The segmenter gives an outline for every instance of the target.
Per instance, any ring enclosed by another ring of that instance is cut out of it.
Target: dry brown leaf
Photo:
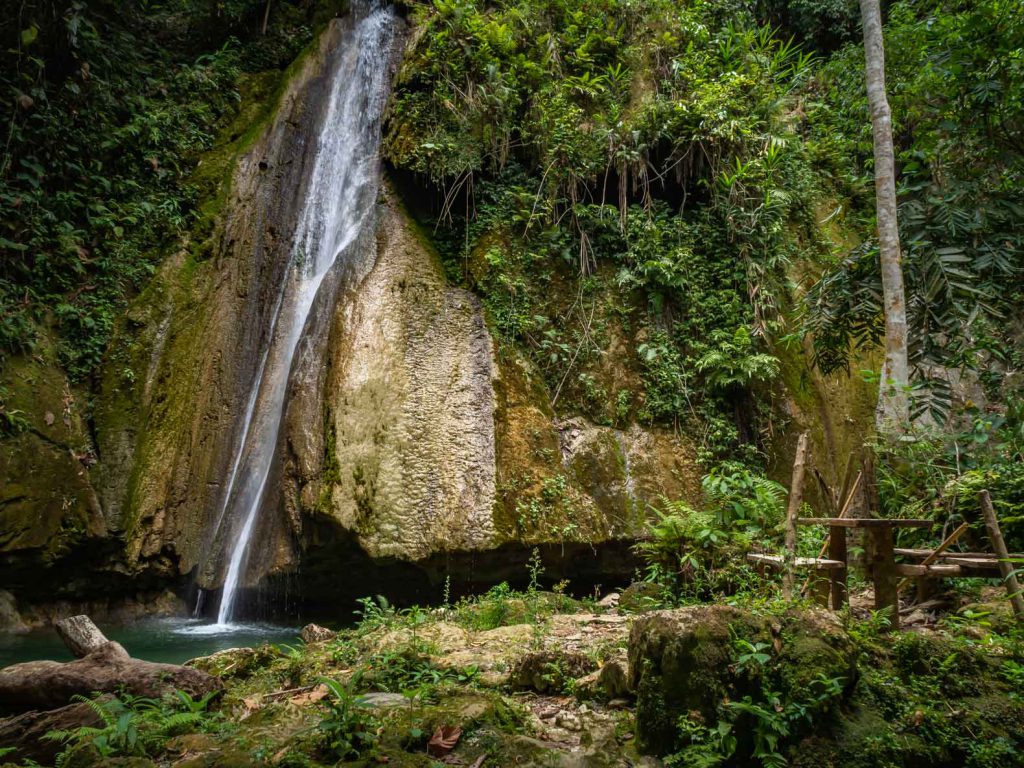
[[[329,694],[326,685],[321,684],[307,692],[299,694],[291,698],[290,701],[292,704],[301,705],[316,703],[324,698]]]
[[[442,757],[452,751],[457,744],[463,730],[458,726],[438,726],[428,743],[427,748],[428,754],[433,757]]]
[[[252,714],[262,708],[261,696],[257,694],[243,698],[242,701],[244,708],[244,710],[239,719],[244,720]]]

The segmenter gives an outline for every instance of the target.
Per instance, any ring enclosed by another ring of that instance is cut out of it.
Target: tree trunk
[[[895,167],[890,110],[886,94],[883,32],[879,0],[860,0],[864,33],[867,93],[872,122],[875,169],[876,211],[880,256],[885,325],[885,358],[882,370],[876,414],[876,426],[880,434],[892,434],[905,428],[909,421],[907,331],[906,308],[897,220],[897,205],[895,187]]]
[[[124,689],[133,695],[157,698],[178,688],[196,697],[224,689],[219,679],[199,670],[171,664],[154,663],[131,658],[117,642],[108,642],[104,647],[72,662],[36,661],[12,665],[0,670],[0,712],[18,713],[33,709],[49,709],[64,706],[76,695],[89,696],[95,693],[115,693]]]
[[[797,520],[803,500],[804,478],[809,437],[809,433],[805,432],[799,435],[795,456],[793,473],[786,518],[784,553],[785,570],[783,577],[783,596],[787,599],[791,599],[794,593],[797,527]]]

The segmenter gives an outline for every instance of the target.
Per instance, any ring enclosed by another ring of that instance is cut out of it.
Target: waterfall
[[[233,542],[222,549],[230,552],[217,620],[220,626],[231,622],[259,514],[264,503],[286,407],[288,385],[297,350],[319,290],[341,253],[356,240],[372,212],[378,190],[380,125],[394,24],[394,13],[377,0],[354,5],[354,24],[331,57],[329,100],[314,151],[315,158],[305,200],[297,223],[287,271],[275,301],[267,347],[262,351],[251,388],[225,489],[213,526],[214,535]]]

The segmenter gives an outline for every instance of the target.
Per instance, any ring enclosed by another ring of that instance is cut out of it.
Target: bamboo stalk
[[[863,476],[863,472],[858,472],[852,486],[846,496],[842,507],[836,517],[840,518],[844,518],[850,507],[858,489]],[[825,538],[819,550],[818,559],[823,558],[830,547],[831,533],[827,533]],[[801,595],[805,595],[813,580],[814,574],[808,576],[801,590]]]
[[[942,553],[956,542],[959,538],[969,527],[968,523],[964,522],[955,530],[934,550],[919,565],[926,566],[931,565]],[[897,586],[897,592],[906,587],[910,580],[909,578],[903,578]]]
[[[978,494],[990,540],[999,559],[999,569],[1006,587],[1014,612],[1019,620],[1024,618],[1024,600],[1018,580],[999,526],[998,521],[991,499],[987,490],[983,490]]]

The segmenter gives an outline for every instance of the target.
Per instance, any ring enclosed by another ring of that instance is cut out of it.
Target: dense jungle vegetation
[[[680,766],[1021,766],[1024,711],[1024,639],[996,583],[950,579],[959,607],[926,633],[885,634],[885,617],[848,609],[826,622],[803,596],[781,600],[778,577],[757,575],[743,557],[756,544],[777,551],[787,495],[779,470],[793,401],[815,381],[878,380],[883,311],[875,221],[873,158],[859,9],[849,0],[402,0],[408,35],[382,130],[384,171],[440,257],[447,280],[480,296],[499,354],[536,370],[553,415],[623,429],[638,423],[692,439],[700,481],[699,504],[666,498],[652,511],[635,584],[611,603],[569,597],[534,555],[522,592],[502,583],[481,596],[445,600],[437,609],[396,609],[381,598],[364,600],[356,626],[304,646],[245,649],[199,661],[228,685],[222,696],[152,698],[120,694],[88,700],[95,725],[49,732],[54,758],[62,765],[322,765],[338,761],[436,766],[464,732],[463,763],[504,754],[544,764],[528,723],[551,720],[599,756],[585,765],[638,765],[637,747]],[[274,84],[346,3],[314,0],[1,0],[0,88],[7,110],[0,170],[0,365],[55,345],[60,365],[88,412],[127,308],[170,255],[184,248],[198,261],[224,199],[208,159],[247,136],[236,120],[244,106],[270,110]],[[1024,549],[1024,4],[1016,0],[899,0],[884,6],[888,84],[898,165],[899,220],[909,314],[914,422],[899,441],[873,443],[880,515],[970,525],[961,547],[988,547],[977,492],[990,491],[1011,552]],[[661,631],[682,633],[695,660],[686,681],[714,696],[682,702],[658,691],[686,687],[651,660]],[[16,407],[0,374],[0,439],[31,429]],[[824,528],[800,529],[796,554],[821,557]],[[654,609],[683,610],[685,621],[669,631],[644,615]],[[618,689],[602,675],[627,656],[634,680]],[[935,546],[933,535],[912,531],[900,535],[900,546]],[[511,647],[529,650],[529,662],[507,656]]]
[[[416,32],[398,78],[386,128],[385,160],[432,201],[415,210],[432,228],[451,277],[482,294],[494,333],[524,350],[544,374],[555,409],[617,426],[636,419],[698,434],[704,463],[736,459],[758,467],[781,417],[777,406],[785,361],[801,357],[802,338],[812,340],[814,365],[824,374],[867,368],[858,352],[879,342],[881,314],[872,208],[870,123],[866,118],[857,10],[850,2],[563,2],[411,3],[405,7]],[[42,333],[53,333],[69,377],[87,384],[104,358],[119,311],[190,230],[201,240],[210,184],[195,168],[242,100],[250,73],[286,67],[334,8],[325,3],[172,2],[15,2],[6,15],[3,84],[10,108],[0,189],[3,259],[0,281],[0,356],[30,352]],[[1020,48],[1024,19],[1017,3],[990,1],[894,3],[888,18],[889,75],[900,167],[900,211],[912,334],[916,409],[964,433],[917,441],[901,466],[942,465],[953,455],[958,478],[965,469],[997,472],[1001,501],[1019,507],[1024,480],[1016,470],[1022,426],[1015,383],[1020,366],[1022,81]],[[1007,405],[991,413],[970,400],[953,415],[947,369],[980,381],[987,400]],[[615,338],[625,340],[620,362],[642,381],[608,375],[604,352]],[[921,479],[902,470],[891,479],[894,508]],[[3,411],[6,431],[18,430],[17,413]]]

